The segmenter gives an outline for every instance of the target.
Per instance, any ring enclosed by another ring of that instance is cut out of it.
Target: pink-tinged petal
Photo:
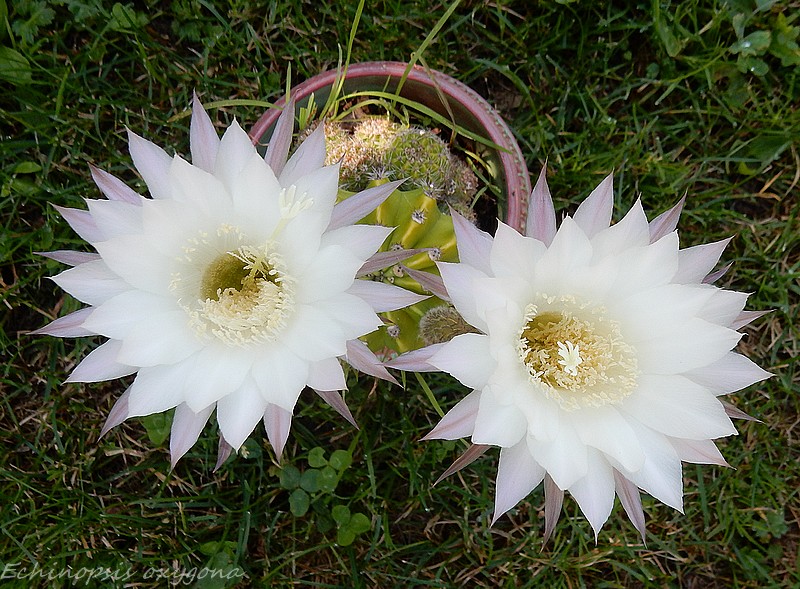
[[[289,159],[280,174],[276,173],[282,186],[287,187],[297,183],[306,175],[323,167],[326,155],[324,125],[319,125],[301,144],[295,152]]]
[[[219,145],[214,164],[213,175],[227,187],[235,187],[239,175],[257,151],[246,133],[235,119],[224,133]]]
[[[426,441],[435,439],[454,440],[471,436],[474,431],[474,424],[479,408],[481,391],[473,391],[459,402],[445,414],[436,426],[426,435],[421,439]]]
[[[374,255],[393,229],[384,227],[369,225],[350,225],[327,231],[323,236],[320,247],[338,246],[342,247],[361,260],[365,260]]]
[[[339,360],[332,356],[310,364],[307,381],[307,385],[315,389],[325,391],[330,391],[345,390],[347,387],[343,370]]]
[[[740,314],[747,301],[749,294],[745,293],[714,288],[713,294],[697,315],[702,319],[721,325],[726,326],[730,326]]]
[[[130,416],[128,408],[128,402],[130,395],[132,389],[128,388],[115,403],[110,412],[103,426],[99,435],[99,438],[104,437],[106,433],[126,420]]]
[[[219,438],[218,451],[218,455],[217,460],[215,466],[213,470],[214,472],[218,471],[223,464],[227,461],[231,454],[233,450],[232,446],[228,444],[222,435],[220,434]]]
[[[564,491],[558,487],[549,474],[546,474],[544,478],[545,512],[545,528],[543,536],[543,543],[546,543],[554,530],[561,513],[563,502]]]
[[[446,344],[438,343],[405,353],[384,364],[387,367],[412,372],[433,372],[438,371],[438,368],[430,364],[429,360],[433,356]]]
[[[614,469],[613,473],[616,490],[616,493],[629,519],[640,534],[643,542],[645,542],[645,533],[646,531],[645,518],[641,502],[641,496],[638,487],[622,475],[618,470]]]
[[[483,332],[487,331],[486,320],[478,314],[473,290],[475,281],[481,278],[486,278],[486,274],[470,266],[455,263],[437,262],[437,266],[439,270],[445,287],[451,301],[461,315],[469,324]]]
[[[434,486],[449,476],[461,470],[473,462],[485,453],[490,447],[489,445],[472,444],[460,457],[455,460],[451,466],[447,468],[434,483]]]
[[[645,449],[646,461],[642,468],[635,472],[629,472],[617,467],[624,476],[633,483],[660,501],[682,512],[683,508],[683,483],[681,462],[677,453],[666,437],[640,424],[633,424],[637,431],[637,435]]]
[[[473,443],[509,447],[514,446],[525,437],[528,427],[527,421],[521,411],[514,404],[503,404],[497,400],[491,390],[487,388],[481,393],[479,409],[475,419],[474,430],[471,438]]]
[[[609,174],[578,207],[573,216],[574,220],[577,224],[589,238],[609,227],[611,221],[613,209],[613,174]]]
[[[670,442],[682,461],[697,464],[710,464],[728,467],[729,465],[720,452],[713,440],[693,440],[677,438],[670,438]]]
[[[751,421],[759,423],[763,423],[761,421],[753,417],[726,401],[722,400],[721,403],[727,415],[732,419],[741,419],[747,421]]]
[[[704,387],[698,385],[682,375],[654,375],[644,374],[639,376],[638,389],[621,404],[621,411],[654,430],[673,437],[692,439],[712,439],[736,434],[736,430],[718,399]],[[637,469],[624,469],[629,472]]]
[[[152,197],[158,199],[166,199],[171,197],[171,183],[169,174],[172,158],[164,150],[153,143],[128,130],[129,150],[135,166],[145,182]]]
[[[402,249],[383,252],[378,252],[368,258],[356,274],[357,277],[363,277],[399,263],[412,256],[425,251],[425,249]]]
[[[327,391],[322,391],[313,389],[316,394],[343,417],[358,430],[359,428],[349,408],[341,395],[337,390]]]
[[[552,197],[546,179],[546,164],[541,171],[531,194],[527,216],[526,229],[525,234],[541,242],[546,246],[550,245],[556,233],[556,216]]]
[[[457,212],[451,209],[451,214],[453,221],[453,226],[456,237],[460,263],[473,267],[487,274],[491,274],[490,261],[493,240],[491,235],[479,229]]]
[[[725,394],[741,390],[748,386],[771,377],[772,373],[765,371],[743,355],[734,352],[730,352],[714,363],[683,374],[700,385],[705,387],[717,395]]]
[[[442,278],[431,273],[413,269],[403,266],[403,271],[407,273],[411,278],[418,282],[422,288],[446,302],[451,300]]]
[[[305,387],[309,377],[309,362],[300,358],[288,348],[276,345],[269,352],[259,356],[252,366],[251,373],[264,399],[271,404],[279,406],[290,412],[292,412],[301,392]]]
[[[526,442],[524,440],[510,448],[503,448],[500,453],[496,482],[494,511],[491,526],[504,514],[516,505],[541,483],[545,475],[545,471],[531,456]]]
[[[253,379],[247,378],[239,388],[217,401],[217,419],[221,433],[228,444],[237,451],[253,431],[256,425],[265,414],[268,404],[258,387]]]
[[[420,295],[396,286],[381,282],[365,280],[356,280],[346,292],[362,299],[372,306],[376,313],[380,313],[395,310],[418,303],[429,298],[428,296]]]
[[[691,283],[700,283],[711,272],[718,262],[724,250],[730,242],[732,238],[728,238],[719,241],[695,246],[680,250],[679,255],[679,263],[678,270],[673,279],[674,282],[686,284]]]
[[[545,252],[546,248],[543,242],[522,236],[511,227],[501,222],[497,228],[490,257],[491,272],[489,274],[500,277],[513,277],[525,280],[532,280],[535,274],[536,264]]]
[[[565,420],[561,420],[558,435],[548,441],[541,441],[528,436],[527,441],[532,455],[536,457],[537,462],[546,469],[558,487],[562,489],[568,489],[578,480],[584,477],[588,471],[588,450],[585,444],[581,442],[574,428]]]
[[[264,159],[268,165],[278,177],[281,174],[286,163],[293,136],[295,109],[293,100],[289,100],[285,106],[277,121],[266,151]]]
[[[90,252],[83,252],[67,250],[56,250],[58,251],[44,252],[33,252],[38,255],[72,266],[77,266],[84,263],[100,260],[101,256],[98,254]]]
[[[600,452],[590,448],[587,474],[568,488],[569,492],[577,502],[581,510],[591,525],[595,534],[595,542],[601,528],[608,518],[613,507],[615,495],[615,484],[612,467],[606,461]]]
[[[63,207],[56,205],[52,205],[66,221],[75,232],[84,240],[92,244],[100,241],[104,239],[104,234],[97,226],[90,213],[86,210]]]
[[[621,465],[627,470],[632,471],[638,470],[644,462],[645,456],[633,429],[629,426],[626,418],[622,416],[616,408],[610,405],[598,407],[582,408],[569,413],[568,417],[583,443],[598,450]],[[613,435],[608,434],[613,431]]]
[[[131,234],[141,234],[143,230],[141,212],[141,205],[134,205],[126,202],[103,200],[95,200],[87,199],[88,208],[93,219],[106,240],[120,235]]]
[[[430,363],[445,372],[449,373],[469,388],[480,389],[484,387],[495,370],[497,363],[491,353],[489,337],[483,334],[465,333],[457,336],[442,346],[436,354],[429,359]]]
[[[100,169],[90,165],[90,171],[94,181],[101,191],[109,200],[125,202],[135,205],[141,206],[144,198],[119,179],[112,175]]]
[[[712,284],[721,278],[732,268],[733,264],[732,261],[721,268],[708,274],[702,281],[703,284]]]
[[[405,180],[399,180],[368,188],[351,196],[335,205],[332,213],[328,231],[353,224],[365,217],[385,201]]]
[[[119,378],[136,372],[137,367],[119,363],[117,359],[122,342],[111,340],[101,345],[84,358],[81,362],[71,373],[66,382],[97,382]]]
[[[94,260],[66,270],[51,278],[57,285],[82,302],[91,305],[99,305],[117,295],[130,290],[130,286],[118,276],[111,271],[103,260]]]
[[[397,380],[387,371],[385,367],[377,357],[360,339],[347,340],[346,349],[345,361],[354,368],[368,375],[388,381],[399,386]]]
[[[174,469],[178,461],[197,441],[215,407],[213,404],[197,413],[192,410],[184,403],[177,406],[174,414],[170,437],[170,455],[171,469]]]
[[[263,419],[269,441],[275,451],[276,457],[280,460],[290,431],[292,419],[292,413],[274,404],[269,404],[266,408]]]
[[[220,143],[219,138],[211,120],[196,94],[193,91],[192,104],[192,113],[190,127],[190,145],[192,164],[209,173],[213,172]]]
[[[34,335],[48,335],[58,337],[81,337],[85,336],[96,335],[96,332],[83,327],[84,321],[91,315],[94,310],[93,308],[84,308],[63,317],[58,318],[46,326],[31,332]]]
[[[676,229],[686,198],[685,195],[676,205],[658,216],[649,223],[650,239],[652,244]]]
[[[766,310],[764,311],[742,311],[730,325],[730,329],[738,330],[746,326],[757,319],[772,312],[772,310]]]

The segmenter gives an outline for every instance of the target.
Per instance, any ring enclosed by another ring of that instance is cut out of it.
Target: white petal
[[[642,247],[650,244],[650,236],[647,219],[639,199],[637,199],[633,206],[621,221],[601,231],[594,236],[591,241],[596,259],[601,259],[610,255],[616,255],[625,249],[635,247]]]
[[[699,283],[710,273],[719,260],[721,255],[732,238],[728,238],[720,241],[696,246],[684,249],[679,252],[679,267],[674,279],[675,282],[684,283]]]
[[[87,262],[100,260],[101,256],[95,253],[66,250],[55,250],[57,251],[43,252],[35,252],[36,254],[59,262],[71,266],[77,266]]]
[[[526,437],[532,455],[537,462],[544,467],[560,489],[568,489],[577,481],[586,476],[588,469],[588,451],[586,446],[579,438],[573,427],[563,419],[559,426],[559,433],[550,441],[540,441],[530,436]]]
[[[525,436],[527,429],[527,422],[524,416],[515,405],[499,403],[492,392],[487,388],[482,392],[478,411],[475,421],[474,430],[471,441],[476,444],[509,447],[516,445]]]
[[[429,298],[425,295],[420,295],[393,285],[381,282],[360,279],[355,281],[346,292],[364,300],[373,308],[376,313],[380,313],[395,310],[418,303]]]
[[[609,174],[578,207],[573,217],[578,226],[582,229],[586,236],[590,238],[602,230],[609,227],[613,210],[613,175]]]
[[[169,174],[172,158],[161,148],[149,141],[128,130],[129,150],[135,166],[148,186],[149,191],[153,198],[164,199],[171,197],[171,190]]]
[[[337,358],[327,358],[316,362],[311,363],[309,367],[309,372],[306,385],[311,387],[320,391],[335,391],[347,389],[344,373],[341,364]]]
[[[713,439],[735,434],[736,430],[719,400],[704,388],[681,375],[656,376],[652,375],[640,375],[637,390],[621,403],[621,410],[654,430],[673,437],[693,439]]]
[[[226,130],[220,142],[214,165],[213,176],[219,179],[226,187],[231,188],[236,185],[238,176],[249,162],[256,151],[248,135],[240,126],[235,119]]]
[[[173,223],[177,222],[188,214],[187,209],[191,209],[191,215],[196,216],[201,215],[206,218],[214,220],[218,223],[230,214],[231,196],[232,185],[224,183],[221,178],[216,177],[198,167],[192,165],[181,157],[176,156],[172,161],[169,172],[172,198],[183,206],[173,208]],[[260,162],[260,158],[255,154],[250,155]],[[239,176],[230,180],[235,183]],[[199,231],[195,225],[194,232]],[[243,168],[246,162],[242,162]],[[196,221],[191,224],[196,225]]]
[[[501,222],[498,226],[491,252],[491,271],[495,276],[512,277],[520,277],[530,280],[534,277],[536,264],[546,250],[544,243],[535,239],[524,237],[507,225]]]
[[[64,290],[82,302],[91,305],[99,305],[113,297],[129,290],[131,286],[111,271],[103,260],[94,260],[64,271],[52,278],[55,283]]]
[[[589,240],[582,230],[573,219],[566,217],[562,223],[551,244],[537,264],[534,282],[538,287],[540,291],[553,295],[572,290],[570,277],[583,277],[583,269],[588,266],[592,257],[592,247]]]
[[[114,379],[134,373],[137,369],[136,367],[119,363],[117,359],[121,345],[119,341],[111,340],[101,345],[84,358],[81,362],[72,372],[66,382],[96,382]]]
[[[155,366],[161,364],[170,364],[181,361],[200,349],[204,345],[188,325],[185,311],[179,310],[145,318],[136,324],[125,334],[118,358],[118,362],[138,366]]]
[[[314,303],[315,309],[325,316],[328,321],[337,323],[346,341],[365,335],[379,328],[383,323],[374,310],[365,300],[345,292]]]
[[[232,353],[221,345],[212,345],[202,349],[182,362],[187,365],[186,378],[184,385],[186,392],[186,403],[192,411],[198,413],[241,386],[253,363],[253,359],[246,355],[234,352]]]
[[[473,391],[459,402],[445,414],[436,426],[425,436],[421,439],[426,440],[438,439],[451,440],[468,437],[473,434],[475,421],[479,407],[481,394],[480,391]]]
[[[490,265],[490,256],[492,245],[492,236],[480,230],[456,211],[451,211],[459,256],[459,261],[475,268],[487,274],[491,272]]]
[[[741,313],[750,294],[714,288],[712,297],[699,313],[698,316],[703,319],[710,322],[725,326],[730,326]]]
[[[639,470],[644,462],[645,456],[632,428],[628,425],[628,421],[612,406],[607,405],[600,407],[582,408],[564,415],[572,424],[583,443],[598,450],[631,471]]]
[[[281,218],[281,213],[279,204],[280,200],[281,187],[272,171],[257,153],[253,153],[241,171],[233,181],[230,190],[236,217],[236,224],[253,239],[266,241],[270,239]]]
[[[682,512],[683,498],[683,486],[681,462],[675,450],[665,436],[639,424],[632,424],[645,452],[646,459],[642,468],[635,472],[630,472],[617,468],[626,478],[651,495],[662,502]]]
[[[323,236],[321,243],[322,248],[333,245],[343,247],[356,257],[363,261],[371,257],[378,249],[393,230],[392,228],[368,225],[350,225],[326,232]]]
[[[598,451],[589,449],[587,474],[570,486],[568,490],[578,503],[582,512],[590,523],[595,533],[596,538],[602,526],[607,520],[613,507],[615,495],[615,483],[612,468]]]
[[[127,202],[87,199],[87,204],[93,219],[107,240],[119,235],[142,233],[141,204],[134,205]]]
[[[177,406],[185,400],[185,394],[184,384],[186,376],[186,365],[161,365],[140,369],[130,389],[130,394],[128,398],[128,417],[143,416],[162,412]]]
[[[614,469],[614,477],[617,495],[625,511],[629,518],[641,535],[643,543],[645,540],[645,520],[641,502],[641,497],[638,487],[624,476],[618,470]]]
[[[718,361],[732,349],[741,338],[742,334],[727,328],[706,322],[700,319],[691,319],[684,323],[676,325],[671,333],[658,334],[654,339],[637,343],[637,357],[641,372],[656,374],[674,374],[696,369]]]
[[[171,468],[174,468],[180,458],[184,456],[189,449],[195,444],[215,407],[215,405],[211,405],[197,413],[193,412],[184,402],[176,407],[171,428],[170,441],[170,454]]]
[[[530,454],[526,441],[524,439],[512,447],[501,449],[497,474],[494,512],[492,523],[493,525],[501,516],[527,496],[530,492],[540,484],[544,478],[545,471],[533,458]]]
[[[719,360],[713,363],[685,373],[684,375],[693,381],[707,388],[715,394],[719,395],[737,391],[768,378],[773,375],[762,369],[743,355],[734,352],[730,352]]]
[[[467,322],[480,330],[485,332],[487,328],[485,320],[478,315],[473,289],[473,284],[476,279],[487,277],[484,273],[468,265],[442,262],[437,262],[437,265],[452,303]]]
[[[197,95],[193,93],[192,112],[190,127],[190,145],[192,160],[192,164],[208,172],[213,172],[220,141],[212,122],[208,114],[198,99]]]
[[[141,235],[122,235],[95,245],[103,258],[103,262],[113,272],[132,286],[152,293],[168,295],[174,267],[172,261],[166,258],[149,239]]]
[[[467,333],[455,337],[444,345],[429,359],[429,363],[457,378],[463,384],[472,389],[481,389],[488,381],[496,367],[496,362],[490,352],[488,336],[479,334]]]
[[[132,290],[128,290],[111,298],[92,310],[84,320],[84,327],[94,333],[114,339],[123,339],[133,326],[151,316],[170,312],[176,309],[162,298],[147,292]]]
[[[608,272],[613,268],[613,283],[604,296],[607,301],[612,302],[639,292],[668,284],[673,278],[678,266],[678,238],[677,233],[671,233],[654,243],[644,247],[627,249],[616,256],[608,256],[597,266],[606,265],[604,271]]]
[[[308,136],[289,159],[279,175],[279,179],[282,186],[287,187],[297,183],[300,178],[323,167],[326,155],[324,125],[320,125],[317,129]]]
[[[256,425],[263,417],[268,404],[255,382],[251,379],[246,379],[239,388],[217,402],[217,419],[221,433],[226,441],[233,449],[238,450],[247,438],[253,431]]]
[[[310,372],[309,363],[300,358],[288,349],[276,345],[253,365],[252,374],[265,400],[271,404],[281,407],[287,411],[292,412],[302,390],[308,381]]]
[[[525,234],[549,246],[556,232],[556,215],[550,191],[546,181],[546,165],[541,171],[530,197]]]
[[[336,320],[328,316],[319,309],[309,305],[298,305],[295,311],[295,316],[292,323],[285,332],[281,342],[284,345],[299,357],[309,361],[317,361],[329,357],[338,357],[346,354],[346,341],[353,338],[346,338],[343,328]]]

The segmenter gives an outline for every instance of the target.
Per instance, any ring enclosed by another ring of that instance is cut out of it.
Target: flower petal
[[[87,262],[64,271],[51,278],[57,285],[80,301],[90,305],[99,305],[116,296],[130,289],[129,285],[113,272],[103,260],[96,260]]]
[[[546,471],[534,460],[529,451],[526,441],[522,440],[514,446],[501,449],[496,482],[496,487],[494,513],[491,524],[492,525],[504,514],[518,503],[543,481]]]
[[[590,238],[604,229],[609,228],[613,210],[613,174],[609,174],[590,194],[578,207],[573,216],[574,221],[583,231],[586,236]]]
[[[324,125],[320,125],[304,140],[295,152],[289,159],[283,169],[278,175],[280,183],[284,188],[297,183],[308,175],[324,166],[326,154]]]
[[[469,388],[480,389],[486,385],[496,366],[496,362],[489,351],[489,338],[481,334],[467,333],[455,337],[440,348],[428,361],[439,369],[452,375]]]
[[[730,242],[732,238],[728,238],[719,241],[695,246],[684,249],[679,252],[679,265],[678,270],[673,280],[678,283],[700,283],[711,272],[718,262],[724,250]]]
[[[111,340],[101,345],[84,358],[81,362],[71,373],[66,382],[96,382],[115,379],[132,374],[136,371],[137,367],[119,363],[117,359],[121,346],[119,341]]]
[[[104,195],[110,200],[125,202],[135,205],[141,206],[144,198],[119,179],[112,175],[100,169],[90,165],[90,172],[93,179]]]
[[[309,372],[306,385],[315,389],[323,391],[332,391],[345,390],[347,387],[343,370],[338,358],[330,357],[316,362],[312,362],[309,367]]]
[[[587,474],[570,486],[568,490],[578,503],[582,512],[590,523],[594,531],[596,541],[599,531],[607,520],[613,507],[616,487],[613,474],[613,470],[598,451],[590,449],[589,454]]]
[[[158,199],[166,199],[171,197],[171,184],[169,172],[172,159],[163,149],[133,132],[128,129],[129,150],[135,166],[145,182],[152,197]]]
[[[413,305],[429,298],[425,295],[420,295],[393,285],[381,282],[366,280],[356,280],[346,292],[360,298],[370,304],[376,313],[391,311]]]
[[[292,419],[292,413],[277,405],[269,404],[265,410],[263,419],[268,438],[275,452],[277,458],[280,460],[284,448],[290,431]]]
[[[487,274],[491,272],[490,263],[490,257],[493,241],[491,235],[479,229],[456,211],[451,209],[454,230],[456,237],[460,262],[473,267]]]
[[[328,230],[330,231],[353,224],[365,217],[385,201],[405,180],[399,180],[371,187],[355,194],[338,203],[334,206]]]
[[[288,153],[291,145],[294,127],[295,104],[293,100],[288,100],[278,118],[264,157],[266,163],[273,171],[276,176],[280,175],[288,159]]]
[[[556,234],[556,215],[550,191],[546,181],[546,166],[543,166],[532,192],[530,198],[525,235],[533,237],[548,247]]]
[[[512,404],[505,404],[498,402],[491,390],[487,388],[481,394],[478,412],[475,421],[472,442],[476,444],[509,447],[516,445],[525,435],[527,431],[527,421],[521,412]]]
[[[193,91],[192,106],[192,113],[190,127],[190,145],[192,164],[209,173],[213,172],[220,143],[219,138],[211,120],[196,94]]]
[[[213,404],[197,413],[191,410],[186,404],[182,403],[176,407],[171,428],[170,441],[170,456],[171,468],[174,469],[179,459],[195,444],[215,407]]]
[[[711,364],[684,373],[684,375],[696,383],[705,387],[717,395],[734,392],[771,377],[772,373],[766,371],[744,356],[735,352],[730,352],[719,360]]]
[[[237,451],[253,431],[256,425],[265,414],[268,404],[264,396],[252,378],[247,378],[236,390],[217,401],[217,419],[221,433],[228,444]]]
[[[475,421],[479,407],[481,394],[480,391],[473,391],[459,402],[444,415],[440,421],[427,435],[421,439],[426,440],[441,439],[448,440],[453,440],[468,437],[473,434]]]

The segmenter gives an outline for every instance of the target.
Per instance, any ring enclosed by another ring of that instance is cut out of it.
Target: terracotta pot
[[[524,228],[531,185],[525,161],[510,129],[497,112],[481,96],[464,84],[445,74],[415,66],[410,72],[400,92],[400,96],[420,103],[449,119],[453,119],[460,126],[502,147],[503,152],[487,148],[483,154],[495,171],[495,182],[502,188],[505,198],[506,222],[521,232]],[[394,93],[408,65],[398,62],[366,62],[349,65],[342,90],[343,94],[370,90]],[[296,104],[296,112],[307,103],[312,92],[317,105],[324,105],[339,72],[332,70],[315,76],[293,88],[290,93]],[[249,132],[254,141],[265,142],[271,135],[280,112],[280,108],[267,110]],[[283,98],[277,102],[277,107],[282,107],[284,103]],[[447,98],[447,106],[443,103],[442,96]]]

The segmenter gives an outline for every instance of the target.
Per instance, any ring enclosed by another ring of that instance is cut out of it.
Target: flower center
[[[571,411],[583,407],[594,407],[618,403],[631,394],[636,384],[638,372],[634,349],[623,341],[618,324],[606,316],[604,309],[581,304],[571,297],[550,297],[539,295],[536,302],[526,306],[525,322],[519,333],[517,353],[528,373],[530,382],[537,385],[547,397],[557,401],[563,410]]]
[[[189,314],[190,324],[199,335],[215,337],[227,344],[241,346],[264,341],[275,341],[285,327],[294,306],[294,281],[288,274],[284,260],[271,241],[259,246],[241,245],[244,236],[234,228],[223,226],[216,232],[223,248],[222,253],[214,253],[207,235],[192,241],[193,248],[185,248],[187,255],[180,260],[190,268],[176,275],[171,287],[179,296],[179,303]]]

